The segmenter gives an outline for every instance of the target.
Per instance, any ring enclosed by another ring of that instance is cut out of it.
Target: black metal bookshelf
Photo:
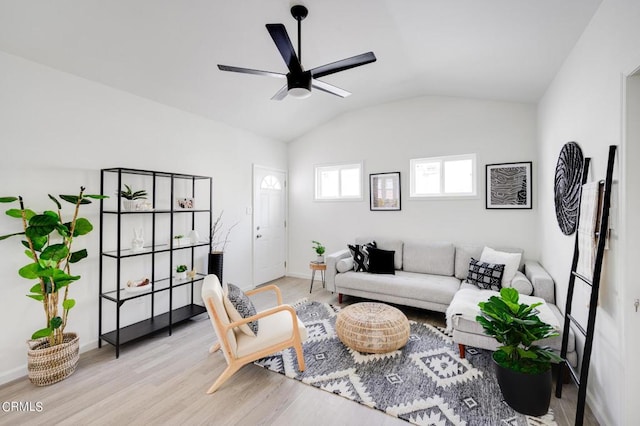
[[[206,312],[205,308],[194,300],[194,286],[203,281],[206,275],[199,273],[192,277],[184,279],[177,279],[173,273],[175,269],[174,253],[186,251],[194,268],[196,249],[207,246],[210,253],[213,245],[210,240],[183,245],[176,245],[173,239],[175,218],[186,215],[192,230],[196,230],[196,222],[206,225],[207,231],[212,225],[212,177],[195,175],[116,167],[101,170],[101,194],[111,195],[110,191],[115,190],[117,206],[107,205],[105,200],[100,201],[99,311],[99,348],[103,341],[115,346],[116,359],[121,354],[119,346],[165,330],[171,335],[174,325]],[[123,177],[141,177],[150,187],[151,208],[146,210],[124,211],[119,192],[123,185]],[[126,262],[135,262],[150,258],[150,288],[131,293],[123,288],[123,267]],[[124,222],[134,217],[148,224],[151,230],[151,242],[138,251],[124,246],[123,235]],[[150,315],[143,320],[123,326],[121,310],[126,302],[147,297],[150,307]],[[208,208],[181,209],[174,206],[176,182],[190,187],[190,197],[208,201]],[[158,235],[160,229],[159,218],[168,218],[169,242],[160,242]],[[188,303],[174,307],[174,291],[187,287]],[[104,331],[104,315],[115,315],[115,329]],[[115,232],[115,247],[106,248],[105,231],[111,237]],[[169,206],[157,206],[158,194],[162,190]],[[168,295],[168,306],[156,300],[159,295]],[[161,275],[157,271],[156,265],[167,272]],[[108,310],[105,304],[114,307]],[[158,259],[162,255],[169,259]]]

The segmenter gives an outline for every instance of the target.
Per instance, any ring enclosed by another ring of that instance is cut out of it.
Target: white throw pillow
[[[505,265],[502,281],[502,287],[511,287],[511,282],[518,270],[522,254],[520,253],[510,253],[497,251],[488,247],[484,247],[483,251],[480,258],[480,261],[488,263],[501,264]]]
[[[349,258],[344,258],[340,260],[336,263],[336,268],[339,273],[343,273],[354,269],[353,262],[353,258],[351,257],[347,257]]]

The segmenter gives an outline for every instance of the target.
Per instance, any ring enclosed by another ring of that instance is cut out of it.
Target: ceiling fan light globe
[[[290,88],[288,91],[288,95],[294,98],[299,99],[303,99],[307,98],[311,96],[311,92],[309,89],[302,87],[293,87],[295,88]]]

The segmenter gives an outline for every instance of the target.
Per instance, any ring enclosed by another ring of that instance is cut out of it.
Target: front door
[[[286,207],[287,203],[286,192],[286,172],[254,165],[253,178],[253,191],[254,195],[253,206],[253,268],[254,274],[253,285],[258,285],[284,276],[286,271]]]

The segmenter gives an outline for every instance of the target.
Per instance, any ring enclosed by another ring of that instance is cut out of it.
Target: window
[[[358,163],[353,164],[339,164],[319,166],[315,166],[315,200],[362,200],[362,165]]]
[[[476,154],[467,154],[465,155],[414,159],[410,159],[410,197],[416,198],[421,197],[471,197],[477,195],[476,174]]]
[[[281,183],[280,182],[278,178],[272,175],[268,175],[263,178],[260,185],[261,189],[264,189],[276,190],[278,191],[282,189]]]

